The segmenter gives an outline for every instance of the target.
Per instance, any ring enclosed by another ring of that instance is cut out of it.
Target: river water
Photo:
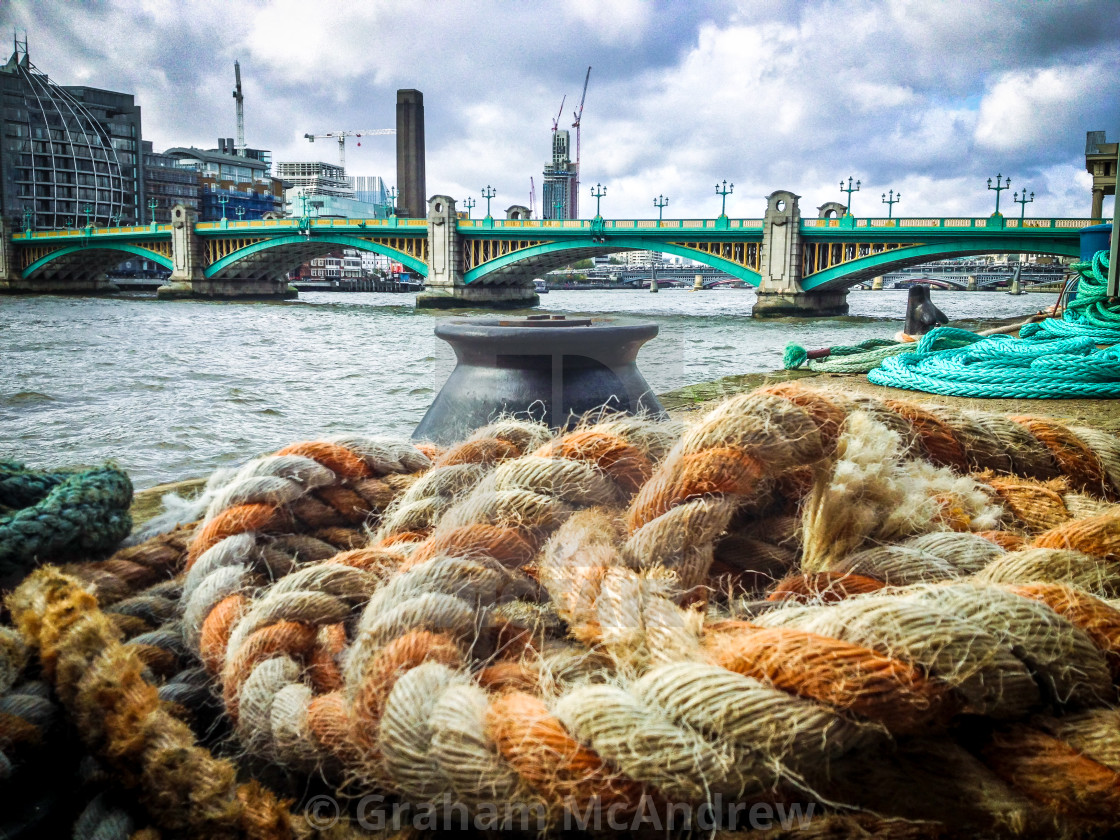
[[[351,432],[409,436],[455,364],[451,349],[432,334],[438,320],[449,315],[413,311],[414,294],[311,292],[284,303],[161,302],[152,296],[74,297],[0,297],[0,458],[13,458],[36,468],[91,465],[111,459],[129,472],[137,488],[206,474],[298,440]],[[599,315],[657,322],[661,333],[638,354],[639,367],[657,393],[724,376],[780,369],[783,347],[791,341],[812,348],[892,336],[903,325],[906,291],[851,292],[849,318],[755,321],[747,317],[755,298],[753,290],[631,291],[555,291],[543,297],[540,312]],[[933,301],[952,319],[1005,317],[1030,314],[1055,302],[1057,295],[933,291]]]

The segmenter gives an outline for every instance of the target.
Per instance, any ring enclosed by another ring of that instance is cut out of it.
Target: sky
[[[859,179],[851,210],[858,216],[887,216],[881,193],[901,194],[895,216],[986,216],[995,209],[987,178],[1010,177],[1012,187],[999,198],[1004,215],[1020,214],[1013,193],[1034,192],[1028,216],[1086,217],[1090,209],[1090,177],[1084,168],[1085,132],[1105,129],[1111,143],[1120,135],[1120,0],[679,0],[531,0],[318,0],[0,0],[0,31],[26,33],[32,63],[60,84],[85,85],[133,93],[142,107],[143,134],[159,150],[178,145],[214,148],[218,137],[236,135],[233,61],[241,61],[248,146],[273,150],[274,160],[338,160],[335,141],[305,141],[304,134],[394,127],[397,88],[419,88],[425,103],[427,193],[478,201],[484,185],[495,188],[494,215],[512,204],[528,204],[532,177],[540,201],[542,168],[550,155],[552,123],[566,95],[560,128],[570,127],[588,66],[592,67],[582,120],[580,216],[594,216],[593,185],[606,187],[600,210],[608,218],[656,218],[655,197],[666,196],[665,218],[715,217],[721,208],[715,185],[734,184],[726,200],[729,217],[761,218],[767,195],[781,188],[799,194],[802,215],[813,218],[824,201],[847,201],[838,184]],[[383,135],[347,145],[347,173],[395,179],[395,140]]]

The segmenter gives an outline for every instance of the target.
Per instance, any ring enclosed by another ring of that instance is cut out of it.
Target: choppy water
[[[413,295],[304,293],[299,301],[276,303],[159,302],[152,297],[0,297],[0,455],[38,467],[89,465],[112,459],[129,471],[137,488],[200,475],[300,439],[359,432],[409,436],[454,365],[452,350],[432,334],[440,315],[413,311]],[[906,292],[851,292],[849,300],[853,317],[842,319],[754,321],[749,318],[754,292],[663,290],[658,295],[636,291],[553,292],[542,298],[541,312],[596,314],[656,321],[661,333],[639,353],[639,367],[657,393],[732,374],[777,370],[786,343],[818,347],[893,336],[904,317]],[[987,318],[1029,314],[1056,301],[1053,294],[933,292],[934,302],[951,318]]]

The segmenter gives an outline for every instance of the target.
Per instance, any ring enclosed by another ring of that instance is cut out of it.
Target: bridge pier
[[[298,291],[287,283],[286,276],[276,280],[252,278],[224,277],[220,279],[207,278],[205,274],[206,259],[204,243],[194,228],[198,220],[196,211],[179,203],[171,210],[172,232],[172,271],[167,284],[156,290],[159,299],[212,298],[232,300],[285,299],[298,297]]]
[[[513,284],[498,285],[465,283],[462,245],[458,232],[455,199],[444,195],[435,195],[428,202],[428,272],[423,293],[417,296],[415,308],[446,309],[475,308],[520,309],[539,305],[539,297],[530,281]]]
[[[760,263],[761,281],[757,292],[758,298],[752,310],[752,317],[824,317],[848,314],[847,290],[806,291],[801,287],[802,253],[801,220],[798,203],[800,197],[788,191],[779,190],[769,195],[763,223],[762,255]]]
[[[11,239],[12,234],[10,222],[7,218],[0,217],[0,294],[12,291],[12,281],[18,279],[19,274],[15,267],[16,264],[14,250]]]

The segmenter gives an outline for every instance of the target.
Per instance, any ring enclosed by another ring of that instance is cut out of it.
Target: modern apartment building
[[[283,213],[283,186],[281,180],[270,176],[271,162],[261,159],[259,155],[236,155],[231,144],[223,146],[229,151],[176,147],[167,150],[162,154],[177,160],[179,167],[197,173],[200,185],[199,218],[203,221],[215,221],[224,217],[232,221],[260,219],[265,213]]]
[[[171,223],[171,208],[180,203],[196,211],[200,209],[201,193],[200,177],[198,170],[180,167],[178,158],[165,154],[155,152],[150,141],[143,141],[144,192],[147,198],[141,220],[145,223],[153,221],[162,224]]]
[[[140,221],[145,199],[141,139],[141,110],[132,95],[85,86],[59,86],[30,62],[25,43],[19,43],[7,63],[0,67],[0,212],[17,230],[28,224],[39,230],[88,225],[134,224]]]

